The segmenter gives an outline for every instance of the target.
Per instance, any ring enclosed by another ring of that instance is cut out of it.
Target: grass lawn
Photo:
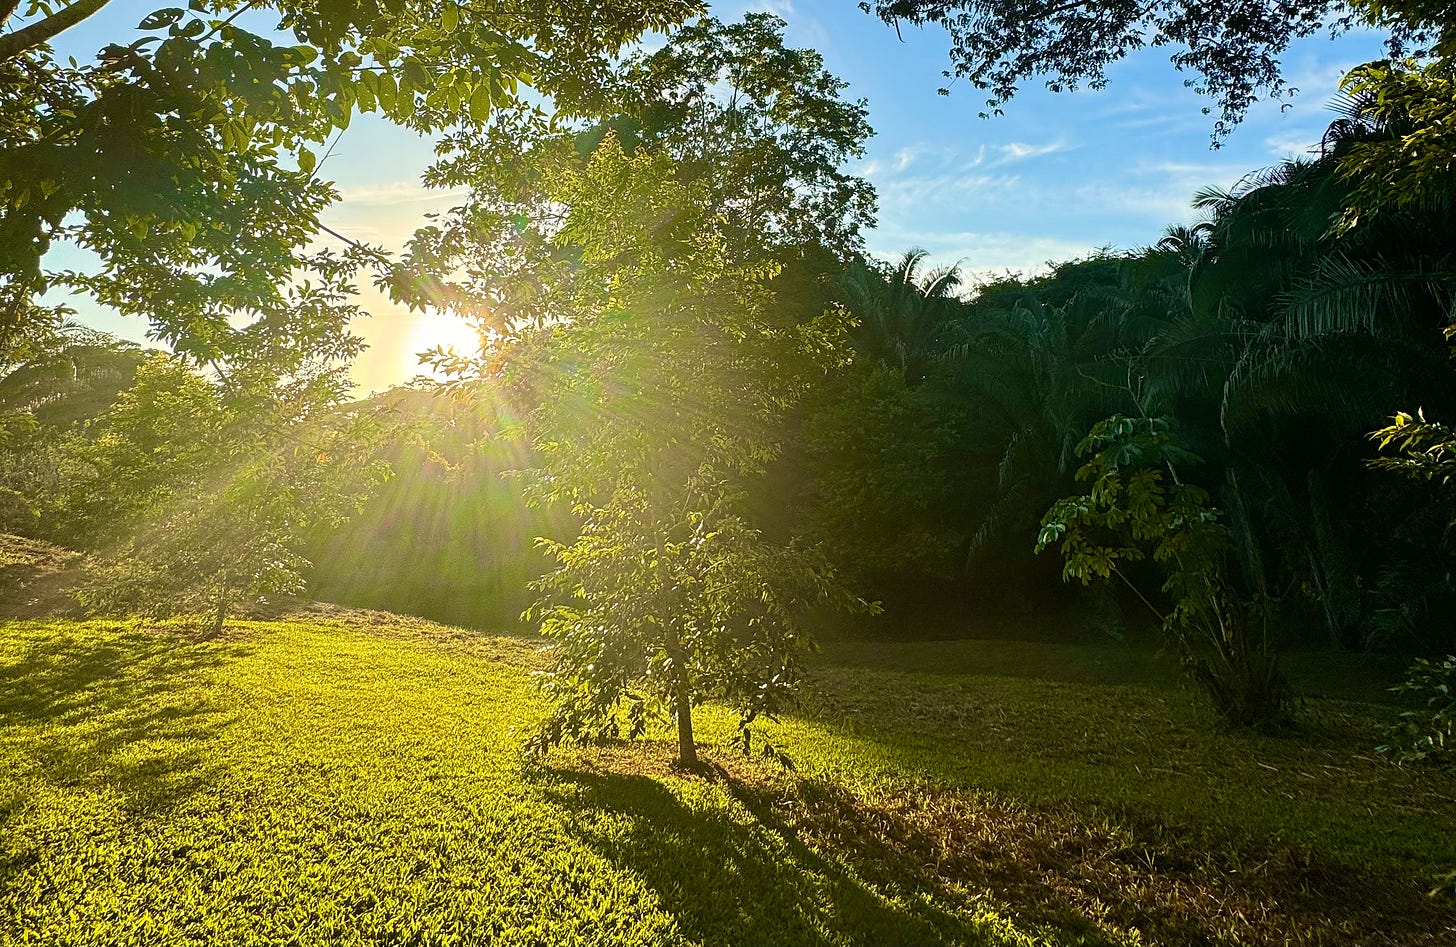
[[[0,622],[0,943],[816,944],[1456,944],[1456,905],[1449,891],[1427,894],[1456,864],[1456,790],[1449,775],[1394,767],[1370,755],[1376,736],[1369,706],[1327,698],[1309,700],[1294,738],[1224,734],[1144,656],[1118,649],[981,642],[840,645],[825,653],[808,706],[775,733],[800,765],[795,775],[710,750],[716,773],[705,778],[674,773],[665,741],[561,753],[525,766],[517,748],[542,709],[530,688],[533,642],[481,637],[415,621],[235,623],[221,640],[201,640],[181,624]],[[703,731],[724,734],[729,721],[705,708]]]

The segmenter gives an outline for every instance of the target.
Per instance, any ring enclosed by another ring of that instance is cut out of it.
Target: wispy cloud
[[[341,188],[339,192],[342,203],[349,206],[365,205],[383,207],[442,201],[461,197],[469,192],[464,188],[441,190],[427,188],[415,180],[401,180],[363,186]]]
[[[993,165],[1006,164],[1023,161],[1069,150],[1071,146],[1063,140],[1059,140],[1042,144],[1033,144],[1021,142],[1014,142],[993,146],[994,150],[999,153],[999,157],[994,160]]]
[[[883,207],[903,213],[918,213],[932,207],[943,207],[948,200],[964,201],[973,196],[980,202],[995,202],[1022,187],[1023,177],[1005,166],[1066,149],[1067,145],[1059,141],[1038,146],[1018,142],[996,145],[980,145],[971,155],[956,149],[920,144],[903,147],[886,159],[865,161],[855,170],[875,186]]]
[[[926,231],[891,225],[877,230],[869,248],[874,255],[887,260],[894,259],[912,246],[928,250],[930,264],[937,266],[959,265],[968,282],[973,283],[1013,273],[1026,275],[1046,272],[1056,263],[1083,256],[1097,249],[1094,245],[1072,240],[1005,232],[949,231]]]
[[[1082,209],[1124,214],[1131,212],[1146,216],[1160,224],[1172,224],[1190,221],[1196,216],[1190,205],[1194,193],[1208,186],[1230,186],[1250,170],[1245,164],[1226,162],[1165,162],[1139,163],[1121,180],[1084,184],[1073,191],[1072,196]]]
[[[1263,142],[1272,156],[1279,158],[1295,157],[1304,156],[1318,151],[1318,146],[1308,133],[1290,131],[1273,134],[1266,137]]]

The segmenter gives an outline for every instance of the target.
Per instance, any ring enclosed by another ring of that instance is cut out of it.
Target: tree
[[[640,736],[653,709],[664,708],[677,723],[679,763],[697,765],[693,707],[708,698],[727,701],[740,713],[736,745],[751,750],[754,721],[785,708],[799,680],[799,659],[810,643],[804,619],[826,605],[853,604],[821,559],[796,542],[771,542],[752,521],[748,489],[781,451],[785,413],[841,345],[846,322],[839,310],[795,324],[777,321],[764,285],[773,268],[729,258],[709,227],[694,225],[714,209],[701,188],[676,180],[672,159],[639,151],[629,157],[611,136],[596,148],[584,171],[561,182],[560,203],[571,209],[556,239],[575,248],[594,299],[578,291],[562,323],[519,335],[512,372],[546,380],[550,389],[528,421],[540,462],[533,493],[539,500],[569,504],[582,526],[572,542],[541,541],[560,565],[538,584],[544,600],[531,613],[558,645],[544,686],[555,707],[534,746],[613,735]],[[656,223],[679,220],[693,244],[663,246]]]
[[[698,189],[711,212],[693,218],[694,233],[685,219],[667,218],[653,223],[662,244],[687,245],[711,233],[736,260],[767,255],[786,263],[823,254],[844,262],[860,249],[860,229],[873,224],[876,201],[870,184],[845,172],[845,163],[861,156],[870,130],[865,103],[841,100],[845,84],[827,72],[818,53],[785,47],[782,19],[754,12],[735,24],[706,19],[683,28],[661,49],[634,54],[603,79],[603,92],[589,99],[559,98],[555,117],[524,103],[500,111],[486,127],[465,129],[441,141],[442,159],[426,176],[434,187],[470,187],[469,198],[437,224],[419,230],[392,292],[401,300],[450,307],[488,332],[540,317],[543,299],[568,294],[577,273],[571,251],[552,238],[563,210],[542,187],[553,176],[578,172],[608,136],[629,156],[639,151],[672,158],[677,179]]]
[[[48,512],[64,522],[70,541],[94,553],[92,580],[81,592],[82,602],[94,610],[171,614],[205,608],[213,615],[213,632],[219,634],[232,604],[299,592],[307,563],[297,551],[310,529],[346,519],[389,471],[373,454],[379,428],[371,416],[336,406],[318,396],[334,387],[297,384],[282,391],[227,393],[173,357],[156,355],[137,368],[136,383],[69,444],[69,479]]]
[[[860,323],[853,335],[856,347],[864,357],[900,373],[908,386],[915,387],[924,381],[930,363],[950,347],[945,336],[949,321],[955,311],[955,291],[962,285],[958,266],[942,267],[922,273],[921,268],[929,253],[917,248],[908,251],[890,268],[880,268],[861,261],[851,266],[840,281],[845,301]]]
[[[472,195],[442,226],[418,236],[413,259],[438,276],[424,291],[479,319],[488,348],[479,360],[436,353],[443,364],[516,392],[507,412],[525,420],[537,466],[532,492],[537,501],[568,506],[581,526],[574,541],[542,541],[559,566],[537,586],[544,599],[530,614],[558,644],[545,686],[555,708],[533,746],[614,734],[640,735],[654,708],[676,720],[680,763],[696,763],[693,707],[705,699],[725,700],[740,712],[736,744],[750,750],[755,721],[786,706],[794,691],[812,610],[853,603],[819,556],[790,537],[770,537],[748,499],[782,450],[787,413],[826,366],[843,358],[844,311],[806,311],[779,304],[770,287],[784,260],[820,253],[847,258],[872,204],[832,196],[869,192],[838,169],[868,135],[860,106],[839,102],[841,88],[815,55],[783,49],[780,20],[756,15],[735,26],[706,20],[622,67],[601,110],[557,128],[526,108],[504,113],[486,131],[450,142],[439,180],[470,183]]]
[[[1171,47],[1174,67],[1197,74],[1187,84],[1215,99],[1219,114],[1214,126],[1215,142],[1230,132],[1254,102],[1289,93],[1279,59],[1292,41],[1325,30],[1340,33],[1363,21],[1390,29],[1392,54],[1430,42],[1447,23],[1449,13],[1431,14],[1437,4],[1385,4],[1360,0],[1350,3],[1322,0],[1248,3],[1243,0],[1157,0],[1149,4],[1122,0],[1035,0],[1029,3],[1000,0],[879,0],[859,4],[890,24],[937,25],[947,30],[953,74],[990,93],[987,109],[998,110],[1032,77],[1045,76],[1048,89],[1103,88],[1109,66],[1147,47]],[[1423,6],[1427,12],[1419,15],[1405,8]]]
[[[0,354],[38,314],[34,294],[60,285],[151,321],[153,336],[201,362],[300,352],[347,357],[358,345],[347,333],[349,276],[377,255],[355,246],[341,254],[311,251],[320,213],[337,195],[317,174],[321,146],[357,112],[375,112],[423,133],[484,121],[526,82],[544,94],[584,95],[603,61],[646,30],[666,28],[697,9],[691,0],[497,4],[480,0],[346,0],[339,2],[205,0],[158,10],[101,50],[95,62],[67,66],[47,44],[107,5],[108,0],[34,3],[22,24],[17,0],[5,0],[0,11],[0,108]],[[69,241],[99,255],[101,265],[92,272],[46,273],[41,260],[55,241]]]
[[[1360,547],[1379,549],[1377,536],[1367,534],[1362,544],[1350,508],[1357,495],[1372,496],[1357,480],[1364,476],[1362,435],[1381,418],[1411,399],[1445,404],[1451,394],[1438,334],[1452,299],[1449,227],[1444,213],[1392,208],[1340,227],[1354,183],[1340,173],[1345,154],[1384,131],[1371,127],[1357,101],[1326,135],[1323,158],[1290,162],[1251,174],[1229,191],[1205,190],[1194,201],[1207,215],[1189,260],[1185,309],[1152,339],[1141,360],[1150,412],[1175,413],[1201,453],[1228,470],[1225,484],[1210,485],[1230,512],[1250,582],[1261,588],[1278,587],[1289,576],[1317,608],[1327,640],[1339,647],[1364,647],[1369,638],[1362,624],[1362,587],[1374,588],[1374,576],[1361,577]]]
[[[48,331],[33,333],[26,349],[16,349],[14,364],[0,366],[0,530],[41,538],[54,538],[42,534],[56,528],[53,516],[43,523],[42,515],[55,496],[63,471],[71,426],[102,414],[133,382],[136,368],[147,356],[139,347],[73,324],[46,327]]]
[[[1141,598],[1179,644],[1186,665],[1225,718],[1239,727],[1278,722],[1285,714],[1288,689],[1273,649],[1267,602],[1240,598],[1229,576],[1226,562],[1233,545],[1221,511],[1211,505],[1208,492],[1181,479],[1177,467],[1200,462],[1179,443],[1169,419],[1113,416],[1095,425],[1077,450],[1089,460],[1077,473],[1078,481],[1087,483],[1086,492],[1061,499],[1046,512],[1036,544],[1037,553],[1055,545],[1064,558],[1063,577],[1085,583],[1115,577],[1142,597],[1125,568],[1149,555],[1165,574],[1163,589],[1172,606],[1164,610]]]

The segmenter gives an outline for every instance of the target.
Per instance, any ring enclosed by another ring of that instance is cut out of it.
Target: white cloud
[[[1091,244],[1056,238],[1001,232],[949,231],[918,231],[913,228],[890,226],[877,229],[871,240],[871,254],[887,260],[896,259],[912,246],[928,250],[930,266],[959,265],[969,284],[1012,273],[1031,275],[1048,271],[1053,264],[1085,255],[1098,248]]]
[[[1230,186],[1251,170],[1244,163],[1196,162],[1154,162],[1134,166],[1125,179],[1103,183],[1088,183],[1072,191],[1073,202],[1083,210],[1096,210],[1125,214],[1131,212],[1148,216],[1160,225],[1191,221],[1196,216],[1190,205],[1194,192],[1209,186]]]
[[[962,200],[974,195],[981,199],[993,199],[1020,185],[1020,176],[1009,172],[989,173],[989,168],[1008,163],[1002,158],[987,163],[988,146],[979,146],[974,155],[969,157],[955,149],[922,144],[901,147],[887,160],[868,160],[854,170],[874,185],[882,207],[901,213],[913,213],[925,207],[944,207],[946,201],[954,198]],[[996,146],[997,150],[1014,146]]]
[[[1268,136],[1263,140],[1271,155],[1277,158],[1300,157],[1309,155],[1318,151],[1317,141],[1312,141],[1310,135],[1306,133],[1290,131],[1285,131]]]
[[[394,206],[448,200],[464,196],[469,191],[463,187],[444,190],[426,188],[416,180],[400,180],[386,183],[339,188],[341,203],[348,205]]]
[[[993,146],[1001,155],[994,164],[1006,164],[1035,158],[1068,150],[1070,146],[1063,140],[1059,140],[1043,144],[1031,144],[1020,142],[1014,142]]]
[[[893,159],[893,165],[891,169],[894,173],[900,173],[906,170],[919,157],[921,153],[919,149],[913,146],[907,146],[897,151]]]

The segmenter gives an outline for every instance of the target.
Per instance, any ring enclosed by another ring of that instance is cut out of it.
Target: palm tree
[[[1207,215],[1200,243],[1168,241],[1163,253],[1191,255],[1186,312],[1150,345],[1144,362],[1154,409],[1203,420],[1201,451],[1227,469],[1226,505],[1244,521],[1245,559],[1254,586],[1266,587],[1265,557],[1282,556],[1285,569],[1313,587],[1328,638],[1343,647],[1360,645],[1357,554],[1340,508],[1362,454],[1362,435],[1413,393],[1449,397],[1451,387],[1441,373],[1442,350],[1434,344],[1453,300],[1452,238],[1447,218],[1397,211],[1348,228],[1341,224],[1351,185],[1339,176],[1332,153],[1317,160],[1291,161],[1248,177],[1228,191],[1203,191],[1195,203]],[[1367,127],[1344,119],[1339,134],[1364,135]],[[1275,544],[1270,536],[1299,537]]]
[[[929,252],[913,247],[890,267],[874,266],[861,261],[851,266],[839,282],[845,304],[861,323],[854,335],[854,345],[861,356],[898,371],[908,386],[915,387],[925,382],[928,371],[945,346],[945,330],[959,303],[955,295],[961,284],[959,264],[922,271]]]

